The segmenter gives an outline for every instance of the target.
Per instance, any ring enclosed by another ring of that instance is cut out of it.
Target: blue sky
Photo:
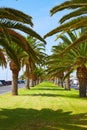
[[[24,12],[25,13],[31,16],[32,16],[33,19],[32,20],[34,24],[33,30],[34,30],[38,33],[43,37],[46,33],[50,31],[59,25],[58,20],[67,12],[63,11],[58,13],[51,17],[50,14],[50,9],[56,5],[57,5],[65,1],[66,0],[0,0],[0,7],[8,7],[17,9]],[[52,46],[58,44],[58,40],[56,43],[54,40],[56,35],[51,37],[50,37],[45,40],[47,41],[46,50],[47,54],[50,54],[51,52],[51,50]],[[1,71],[2,75],[0,75],[0,79],[4,79],[6,80],[11,78],[11,74],[10,70],[7,70],[7,69],[2,71],[2,68],[0,68],[0,73]]]

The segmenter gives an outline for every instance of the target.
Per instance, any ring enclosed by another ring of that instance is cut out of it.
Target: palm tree
[[[3,47],[7,48],[11,49],[10,48],[6,42],[10,42],[8,43],[12,44],[11,40],[12,41],[13,41],[23,48],[25,49],[23,50],[29,51],[31,51],[31,49],[29,50],[30,46],[29,48],[30,44],[29,46],[26,41],[23,37],[23,36],[19,34],[15,31],[12,29],[18,29],[16,30],[22,31],[31,35],[32,36],[33,36],[42,41],[45,43],[45,42],[42,37],[30,28],[27,26],[25,25],[28,24],[31,26],[33,26],[32,19],[32,17],[27,15],[20,11],[14,9],[8,8],[0,8],[1,13],[0,18],[0,29],[1,43],[0,43]],[[17,59],[14,57],[13,57],[16,61],[17,63]],[[9,51],[9,53],[14,53],[11,51]],[[20,40],[23,42],[18,41]]]
[[[18,63],[18,66],[16,63],[8,52],[8,50],[5,50],[8,55],[10,63],[10,68],[12,72],[12,95],[18,95],[18,75],[21,68],[21,63],[23,58],[26,57],[26,51],[24,51],[24,50],[14,43],[10,45],[10,47],[12,50],[14,55],[13,56],[15,55],[15,58],[17,59]],[[34,55],[34,52],[32,48],[31,49],[30,53],[27,53],[27,55],[30,55],[32,50]]]
[[[18,93],[17,85],[18,79],[18,74],[20,70],[20,62],[21,58],[20,56],[24,56],[22,57],[27,56],[24,54],[27,53],[27,55],[33,54],[31,55],[34,57],[35,57],[34,52],[30,45],[29,45],[24,37],[16,32],[12,30],[9,31],[9,29],[7,29],[8,31],[9,32],[4,35],[6,36],[3,36],[3,32],[1,33],[0,34],[1,39],[0,40],[1,40],[0,43],[1,46],[5,48],[4,49],[6,53],[9,57],[11,62],[10,63],[10,69],[12,70],[13,80],[12,85],[13,83],[12,88],[13,86],[12,93],[13,95],[17,95]],[[25,50],[25,53],[22,53],[24,52]],[[9,36],[10,34],[10,38]],[[20,54],[21,52],[21,55]]]
[[[14,49],[13,47],[12,49],[12,44],[14,43],[20,46],[21,48],[22,49],[28,53],[28,54],[32,54],[33,57],[35,57],[34,52],[30,45],[29,45],[24,37],[20,34],[13,30],[15,30],[15,29],[26,33],[34,37],[35,37],[45,43],[46,43],[43,38],[29,27],[28,25],[33,26],[32,19],[32,17],[27,15],[20,11],[14,9],[8,8],[0,8],[1,15],[0,16],[0,44],[5,50],[7,54],[13,62],[10,63],[10,67],[13,72],[13,79],[14,77],[13,84],[13,95],[17,95],[18,94],[17,91],[17,81],[18,73],[20,69],[20,61],[16,54],[16,53]]]
[[[53,54],[47,57],[47,63],[46,61],[47,68],[46,73],[47,71],[47,76],[49,79],[53,79],[53,82],[63,87],[63,83],[62,80],[64,76],[64,68],[61,67],[61,65],[62,59],[60,58],[58,58],[58,54],[55,54],[53,51]],[[56,48],[56,47],[55,46],[55,48]],[[53,49],[54,49],[54,48],[53,47]]]
[[[24,50],[16,44],[14,43],[16,42],[12,41],[12,44],[7,44],[7,40],[6,42],[5,39],[4,40],[2,43],[4,46],[4,53],[7,53],[4,55],[7,55],[9,59],[10,63],[10,68],[12,72],[12,95],[18,95],[18,76],[20,69],[21,65],[20,67],[21,61],[22,56],[23,58],[23,52]],[[17,40],[19,40],[18,38]],[[4,45],[3,43],[4,42]]]
[[[35,37],[44,42],[46,42],[42,39],[44,38],[41,38],[39,34],[38,34],[30,28],[24,24],[28,24],[32,26],[33,26],[32,19],[32,17],[27,15],[20,11],[14,9],[8,8],[0,8],[1,13],[2,12],[0,16],[0,30],[1,34],[0,32],[1,40],[0,38],[1,42],[0,44],[4,47],[7,48],[11,49],[10,48],[6,42],[10,42],[8,43],[12,44],[11,40],[12,41],[13,41],[19,45],[27,51],[32,51],[31,50],[31,49],[29,50],[30,46],[29,48],[30,45],[26,43],[26,41],[23,37],[23,36],[18,34],[18,33],[11,29],[17,29],[26,33],[30,34],[30,35]],[[14,60],[17,62],[18,62],[16,58],[13,55]],[[9,51],[9,53],[14,53],[11,51]],[[18,41],[20,40],[23,42]],[[11,38],[10,36],[11,34]]]
[[[35,70],[34,71],[35,81],[35,85],[36,85],[40,83],[44,80],[45,80],[46,77],[44,76],[46,76],[44,68],[41,67],[43,66],[36,66]]]
[[[61,84],[63,84],[63,81],[65,79],[65,90],[70,90],[70,75],[67,76],[66,78],[64,78],[64,75],[67,75],[69,72],[70,71],[70,66],[67,64],[65,66],[62,66],[62,64],[60,64],[62,61],[63,65],[65,64],[65,59],[64,58],[63,59],[61,57],[63,56],[61,56],[59,57],[58,55],[60,55],[61,52],[69,44],[70,41],[67,39],[68,38],[63,36],[61,38],[63,40],[64,43],[66,42],[66,44],[61,43],[58,46],[54,46],[52,47],[52,51],[55,59],[54,60],[56,60],[58,58],[58,62],[60,62],[58,63],[59,64],[59,67],[58,70],[60,70],[61,73],[59,73],[59,76],[58,76],[60,80],[59,80]],[[62,77],[61,77],[61,74],[62,74]],[[63,60],[64,60],[64,63]],[[58,84],[58,85],[60,85]],[[61,58],[61,59],[60,58]],[[57,65],[58,66],[58,65]],[[62,86],[63,86],[63,85]]]

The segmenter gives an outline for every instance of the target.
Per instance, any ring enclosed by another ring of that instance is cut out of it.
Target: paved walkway
[[[0,87],[0,95],[1,95],[10,91],[11,91],[11,86],[13,85],[7,85],[9,86],[4,86]],[[18,88],[24,87],[26,85],[24,84],[18,84]]]

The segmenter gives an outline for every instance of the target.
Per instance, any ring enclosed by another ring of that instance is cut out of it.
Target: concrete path
[[[9,85],[7,86],[3,86],[1,87],[0,85],[0,95],[1,95],[10,91],[11,91],[11,86],[13,85]],[[26,85],[24,84],[18,84],[18,88],[24,87]]]

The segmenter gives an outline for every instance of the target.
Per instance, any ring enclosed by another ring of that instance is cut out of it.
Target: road
[[[7,85],[9,86],[4,86],[0,87],[0,95],[2,95],[3,94],[11,91],[11,86],[13,85]],[[24,87],[26,85],[24,84],[18,84],[18,88]]]

